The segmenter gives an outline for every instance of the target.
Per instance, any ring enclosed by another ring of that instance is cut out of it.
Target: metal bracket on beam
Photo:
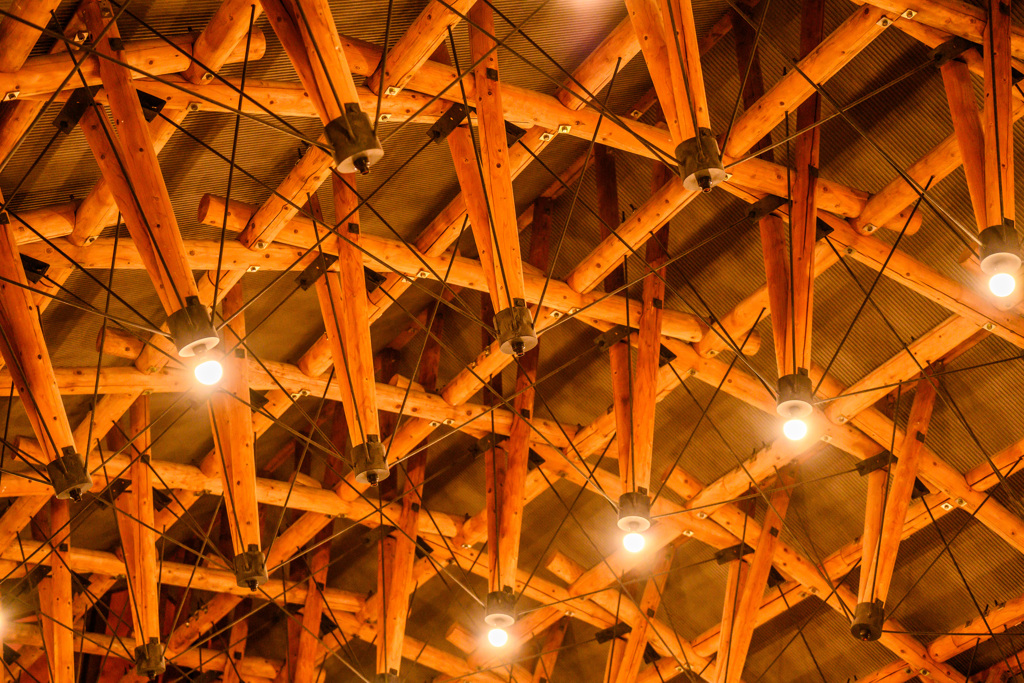
[[[973,43],[961,37],[955,37],[932,49],[929,55],[934,62],[936,66],[940,67],[953,60],[957,59],[966,51],[977,46]]]
[[[166,100],[162,98],[153,95],[142,90],[138,90],[137,92],[144,116],[147,122],[153,121],[163,109],[166,104]]]
[[[474,450],[478,453],[484,453],[496,446],[497,440],[494,434],[489,434],[481,439],[475,444]]]
[[[324,275],[331,266],[338,260],[337,256],[330,254],[319,254],[308,267],[301,272],[296,281],[301,289],[306,290],[313,286],[320,277]]]
[[[674,361],[678,356],[663,345],[661,345],[659,349],[659,367],[664,366]]]
[[[20,254],[22,263],[28,282],[32,284],[38,284],[41,279],[45,276],[50,266],[50,264],[32,257],[25,254]]]
[[[513,147],[526,133],[526,130],[506,120],[505,123],[506,143],[509,148]]]
[[[623,622],[618,622],[612,626],[597,632],[594,637],[599,644],[603,644],[617,638],[620,638],[630,633],[632,629],[630,625]]]
[[[541,456],[531,449],[528,456],[528,470],[532,470],[544,464],[545,460]]]
[[[767,195],[750,206],[747,213],[747,217],[753,222],[757,222],[786,204],[787,199],[773,195]]]
[[[719,565],[723,565],[733,561],[741,559],[743,556],[754,553],[754,549],[746,543],[742,543],[731,547],[723,549],[717,552],[714,557]]]
[[[877,470],[886,468],[897,463],[897,457],[887,451],[883,451],[877,455],[862,461],[855,463],[855,467],[861,476],[865,476]]]
[[[601,351],[607,351],[613,346],[627,337],[632,329],[622,325],[618,325],[599,335],[595,338],[594,343]]]
[[[643,655],[643,662],[649,665],[654,663],[661,659],[661,656],[648,642],[645,647]]]
[[[826,223],[821,218],[816,218],[815,241],[820,241],[824,239],[834,232],[834,229]]]
[[[53,125],[64,134],[68,135],[76,127],[87,108],[94,104],[94,95],[100,89],[99,85],[88,88],[79,88],[74,90],[69,98],[53,120]]]
[[[911,501],[928,495],[930,491],[924,483],[919,479],[915,477],[914,486],[911,495]]]
[[[365,286],[368,294],[373,292],[379,288],[386,280],[386,276],[383,275],[364,266],[364,272]]]
[[[467,117],[468,111],[465,105],[457,103],[451,105],[445,113],[428,129],[427,134],[434,142],[439,144],[445,140]]]
[[[416,538],[416,545],[415,554],[417,559],[423,559],[434,552],[433,548],[422,537],[418,536]]]

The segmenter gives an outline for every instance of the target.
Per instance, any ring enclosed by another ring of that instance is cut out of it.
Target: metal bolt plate
[[[559,124],[557,131],[559,134],[568,133],[571,131],[571,125],[567,124]]]
[[[6,93],[3,97],[3,101],[9,101],[17,99],[20,95],[20,91],[14,90],[15,91],[10,91]]]
[[[440,426],[440,422],[436,421],[430,421],[429,424],[429,426],[433,427],[437,428],[436,427]]]
[[[541,141],[546,142],[550,141],[554,138],[554,134],[550,132],[541,133],[539,137]]]
[[[957,505],[961,507],[966,507],[967,503],[965,499],[959,497],[955,499],[956,506]]]
[[[391,120],[392,116],[392,114],[388,113],[381,113],[378,120],[381,122],[386,122]]]
[[[385,90],[385,94],[388,96],[395,96],[400,93],[400,89],[396,86],[388,86]]]
[[[553,310],[549,313],[549,317],[554,318],[560,318],[562,315],[562,311]]]
[[[880,27],[886,28],[891,25],[892,21],[887,17],[883,17],[877,21],[877,25],[882,26]]]
[[[917,12],[911,9],[907,9],[901,13],[900,17],[907,19],[912,19],[916,16]]]
[[[630,117],[634,119],[638,119],[642,116],[642,112],[637,109],[635,109],[630,112]]]
[[[939,506],[944,510],[949,511],[953,509],[953,505],[949,502],[948,501],[943,503]]]
[[[247,268],[247,272],[253,273],[259,271],[261,266],[257,265],[251,265]]]
[[[692,530],[687,529],[682,532],[684,536],[691,537],[695,534]]]

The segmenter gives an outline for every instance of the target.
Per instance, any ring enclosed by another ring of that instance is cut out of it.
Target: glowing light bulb
[[[993,274],[989,281],[989,287],[992,294],[998,297],[1006,297],[1013,293],[1016,287],[1016,281],[1014,275],[1004,272]]]
[[[196,365],[194,371],[197,381],[204,385],[210,386],[219,382],[223,375],[223,369],[220,362],[213,359],[209,359]]]
[[[806,436],[808,429],[807,424],[801,419],[792,419],[785,422],[783,426],[784,435],[791,440],[798,440],[802,439]]]
[[[488,642],[494,647],[502,647],[506,645],[508,641],[508,635],[504,628],[493,628],[488,633]]]
[[[645,537],[640,533],[632,532],[627,534],[623,538],[623,545],[628,552],[635,553],[640,552],[645,547]]]

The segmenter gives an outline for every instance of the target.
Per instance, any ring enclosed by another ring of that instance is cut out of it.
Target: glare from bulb
[[[1016,281],[1014,276],[1009,273],[1001,272],[1003,273],[995,273],[989,280],[989,287],[992,294],[1000,298],[1008,296],[1013,293],[1016,287]]]
[[[194,371],[197,381],[204,385],[210,386],[214,385],[220,381],[223,375],[223,369],[221,363],[216,360],[210,359],[196,365]]]
[[[504,628],[493,628],[488,633],[488,640],[491,645],[499,648],[505,646],[508,641],[508,634]]]
[[[623,545],[628,552],[635,553],[640,552],[645,547],[645,539],[642,534],[635,532],[627,533],[623,538]]]
[[[792,419],[785,422],[783,426],[784,435],[789,439],[794,441],[803,439],[807,434],[808,428],[806,423],[801,419]]]

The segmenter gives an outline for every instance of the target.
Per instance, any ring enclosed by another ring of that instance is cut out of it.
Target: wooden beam
[[[490,241],[495,288],[490,292],[496,313],[515,307],[525,306],[522,259],[519,246],[518,225],[512,183],[511,165],[507,143],[497,50],[490,51],[495,47],[493,11],[486,3],[475,3],[469,11],[471,57],[477,64],[472,72],[475,85],[480,144],[480,171],[489,209],[489,227],[482,231],[474,225],[474,233],[478,246],[485,233]]]
[[[175,74],[190,68],[195,35],[187,34],[170,38],[170,44],[159,38],[125,41],[121,61],[127,65],[124,69],[128,78],[135,79],[143,78],[142,70],[152,75]],[[71,56],[65,51],[57,53],[30,57],[19,71],[0,72],[0,93],[19,91],[21,97],[52,94],[63,82],[75,64]],[[94,55],[75,55],[74,59],[80,60],[72,88],[81,85],[78,72],[89,86],[102,85],[102,70],[113,63]],[[266,39],[260,29],[254,29],[249,51],[249,60],[260,60],[266,52]],[[230,63],[242,62],[245,57],[244,41],[232,51],[226,60]],[[88,30],[95,35],[93,27],[87,23]],[[103,36],[110,37],[110,29]],[[102,52],[101,45],[94,48]]]
[[[228,634],[228,640],[227,653],[228,661],[221,679],[221,683],[244,683],[237,663],[244,658],[248,639],[249,623],[247,619],[241,618],[233,624]]]
[[[28,24],[34,24],[45,27],[50,23],[50,10],[55,10],[59,3],[54,0],[15,0],[7,10],[12,16],[22,18],[27,24],[17,20],[11,16],[5,16],[0,23],[0,43],[3,47],[0,51],[0,72],[15,72],[22,67],[40,36],[40,31]]]
[[[223,326],[223,347],[227,352],[221,360],[224,373],[217,390],[209,397],[209,412],[214,443],[218,458],[211,469],[222,477],[228,522],[232,530],[231,541],[236,556],[261,547],[256,488],[255,439],[250,401],[249,362],[247,351],[241,342],[246,336],[245,316],[243,312],[244,298],[241,283],[229,290],[224,299],[223,318],[231,321]]]
[[[658,95],[658,100],[673,141],[677,144],[695,136],[693,118],[686,86],[682,81],[683,75],[679,61],[672,24],[663,12],[667,7],[663,0],[626,0],[626,7],[636,35],[641,38],[640,43],[648,70]],[[679,3],[675,2],[673,10],[679,12]]]
[[[334,179],[335,214],[339,216],[348,216],[344,224],[336,227],[347,237],[334,239],[339,258],[336,267],[316,281],[316,289],[334,361],[336,383],[340,386],[353,449],[365,449],[368,455],[372,449],[380,448],[380,432],[377,412],[378,408],[364,278],[358,246],[361,240],[357,196],[349,185],[354,183],[354,176],[343,177],[339,176]],[[374,485],[381,473],[373,470],[369,484]]]
[[[447,30],[455,26],[474,4],[476,0],[455,0],[449,3],[438,0],[430,0],[395,45],[388,50],[380,63],[366,81],[368,87],[375,93],[384,86],[386,97],[393,97],[405,88],[415,73],[447,39]]]
[[[254,21],[259,19],[263,9],[260,3],[249,0],[224,0],[194,43],[193,51],[198,60],[194,60],[182,74],[183,78],[193,84],[208,84],[213,80],[214,76],[229,60],[231,55],[239,45],[244,46],[246,36],[249,32],[250,18]]]

